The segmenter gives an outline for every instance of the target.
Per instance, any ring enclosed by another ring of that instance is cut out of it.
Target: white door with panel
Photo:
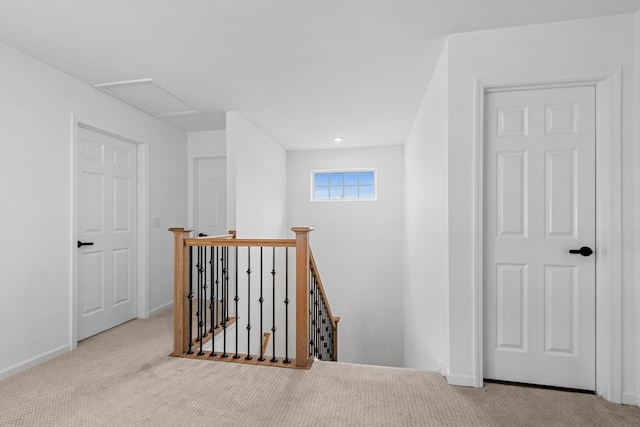
[[[77,275],[77,340],[83,339],[135,318],[137,314],[137,154],[135,145],[99,132],[79,127],[78,132],[78,167],[77,234],[78,238]]]
[[[484,325],[484,378],[589,390],[595,390],[595,256],[588,253],[595,248],[595,86],[576,87],[487,93],[485,106],[483,295]]]
[[[203,234],[209,236],[223,235],[227,234],[226,223],[226,158],[200,158],[195,161],[196,176],[195,219],[196,231],[198,235]]]

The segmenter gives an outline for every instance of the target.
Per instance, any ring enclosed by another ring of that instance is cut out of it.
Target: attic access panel
[[[143,79],[95,84],[93,87],[118,99],[155,117],[162,118],[203,114],[204,113],[162,85],[154,81],[150,78]]]

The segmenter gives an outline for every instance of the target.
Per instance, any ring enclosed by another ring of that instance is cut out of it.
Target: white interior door
[[[196,216],[195,221],[197,235],[202,234],[209,236],[223,235],[227,234],[226,223],[226,158],[201,158],[196,160],[196,186],[195,209]]]
[[[595,249],[595,87],[574,87],[487,93],[485,108],[484,269],[484,378],[589,390],[595,390],[595,255],[585,256],[568,252],[583,247]]]
[[[137,170],[136,147],[132,144],[105,134],[79,127],[78,132],[78,181],[77,234],[78,238],[77,277],[77,339],[81,340],[132,319],[137,315]]]

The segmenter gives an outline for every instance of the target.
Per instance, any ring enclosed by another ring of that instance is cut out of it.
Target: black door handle
[[[207,234],[203,233],[199,233],[198,236],[199,237],[207,237]]]
[[[83,246],[90,246],[95,244],[92,242],[82,242],[78,240],[77,243],[77,247],[79,248]]]
[[[577,250],[570,250],[569,252],[572,254],[579,254],[583,256],[591,256],[589,255],[593,254],[593,250],[591,248],[584,246]]]

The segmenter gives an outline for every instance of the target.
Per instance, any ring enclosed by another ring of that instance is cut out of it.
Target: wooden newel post
[[[187,230],[183,228],[171,228],[168,230],[174,233],[174,345],[173,356],[180,356],[187,352],[190,338],[188,334],[189,324],[188,296],[189,290],[189,254],[188,247],[184,245],[184,240],[190,237],[191,230]]]
[[[314,229],[311,227],[294,227],[290,229],[296,233],[296,356],[295,365],[302,368],[308,367],[311,355],[309,344],[309,255],[309,232]]]

